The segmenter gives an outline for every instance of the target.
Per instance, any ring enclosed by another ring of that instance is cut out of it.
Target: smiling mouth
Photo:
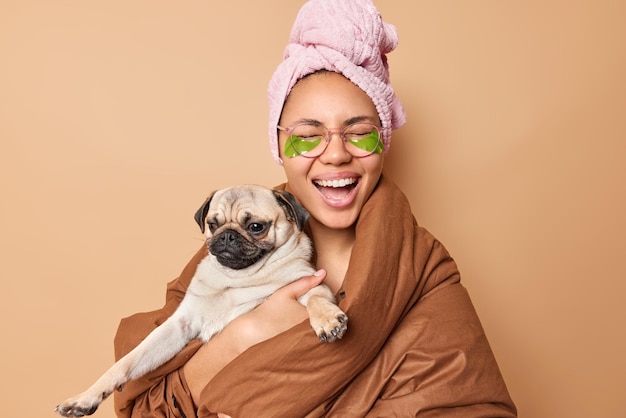
[[[358,183],[358,178],[343,178],[345,179],[323,180],[315,180],[314,184],[321,194],[328,199],[335,200],[340,200],[345,198],[354,190]]]

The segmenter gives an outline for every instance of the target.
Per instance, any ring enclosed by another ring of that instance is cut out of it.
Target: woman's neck
[[[346,229],[330,229],[313,218],[310,218],[309,223],[310,230],[316,253],[316,268],[324,268],[327,272],[327,277],[325,282],[335,294],[341,287],[347,270],[352,249],[355,239],[355,230],[354,226]]]

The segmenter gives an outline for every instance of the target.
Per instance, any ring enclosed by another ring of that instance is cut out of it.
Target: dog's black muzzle
[[[209,250],[217,259],[219,263],[226,267],[238,270],[251,266],[263,257],[268,252],[262,245],[251,242],[245,238],[238,232],[232,229],[228,229],[214,236],[208,244]]]

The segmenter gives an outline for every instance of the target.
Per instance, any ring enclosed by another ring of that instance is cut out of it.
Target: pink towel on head
[[[300,9],[293,26],[288,44],[284,53],[284,59],[279,65],[270,81],[268,90],[269,112],[269,134],[271,150],[274,159],[280,163],[278,146],[277,127],[285,100],[296,82],[303,77],[319,70],[326,70],[341,73],[364,91],[371,98],[377,109],[382,127],[382,136],[386,153],[390,145],[391,131],[403,125],[405,121],[405,112],[390,84],[386,54],[394,50],[399,40],[395,27],[382,21],[381,16],[371,0],[310,0]]]

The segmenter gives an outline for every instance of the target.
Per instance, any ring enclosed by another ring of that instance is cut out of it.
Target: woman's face
[[[279,131],[279,149],[287,179],[287,190],[294,194],[316,221],[330,228],[339,229],[351,227],[357,219],[364,204],[371,194],[381,175],[383,164],[383,155],[375,153],[358,159],[347,152],[338,133],[333,134],[326,150],[317,158],[307,158],[302,156],[286,157],[284,151],[288,136],[286,132]],[[339,73],[324,72],[311,75],[298,82],[292,90],[285,103],[280,121],[280,126],[289,127],[301,121],[316,121],[331,129],[345,127],[352,121],[361,118],[380,126],[380,122],[375,106],[367,94]]]

